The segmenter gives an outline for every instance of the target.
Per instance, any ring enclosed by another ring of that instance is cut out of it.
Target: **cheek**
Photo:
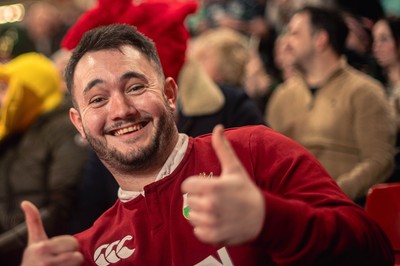
[[[143,113],[147,113],[154,117],[159,117],[164,113],[169,110],[169,103],[165,100],[160,99],[155,102],[153,101],[152,100],[151,105],[149,101],[146,101],[144,106],[142,108],[138,107],[142,110]]]
[[[394,43],[389,45],[388,46],[388,52],[393,59],[397,59],[399,55],[399,48],[396,47]]]
[[[96,110],[89,109],[85,109],[82,113],[82,121],[83,127],[85,130],[85,132],[92,132],[90,133],[96,132],[103,131],[106,119],[106,114],[102,114],[104,113]]]
[[[155,90],[150,90],[146,93],[138,97],[133,100],[132,104],[139,112],[144,114],[145,113],[150,114],[153,116],[158,116],[166,110],[168,110],[169,112],[170,107],[174,105],[173,101],[168,101],[168,100],[165,95],[163,95],[159,89],[153,89]]]
[[[385,44],[387,45],[382,45],[381,50],[380,48],[379,54],[385,58],[390,61],[395,60],[396,60],[397,56],[397,53],[395,47],[391,45]]]

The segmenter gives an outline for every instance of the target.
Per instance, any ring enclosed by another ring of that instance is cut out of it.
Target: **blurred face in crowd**
[[[35,40],[39,40],[42,38],[48,38],[54,35],[56,29],[61,23],[61,17],[59,12],[56,7],[44,1],[36,1],[28,10],[27,15],[25,19],[25,24],[28,30],[31,37]]]
[[[192,41],[189,46],[187,54],[188,58],[192,59],[199,63],[203,69],[211,79],[217,82],[221,79],[220,77],[219,70],[220,58],[219,51],[216,50],[215,47],[209,47],[209,43],[205,43],[204,39],[200,41],[196,40]]]
[[[292,74],[294,69],[293,64],[293,56],[289,53],[287,51],[288,47],[287,42],[287,38],[286,36],[282,36],[277,39],[275,43],[274,56],[274,61],[277,67],[282,71],[282,75],[284,80],[288,79]]]
[[[286,51],[293,61],[293,63],[303,68],[314,54],[314,36],[312,28],[311,28],[309,15],[305,13],[296,13],[291,19],[288,24],[287,28],[287,32],[285,36],[286,47]]]
[[[386,21],[380,20],[373,26],[373,52],[376,59],[379,65],[385,68],[389,67],[397,63],[399,59],[399,49],[396,45],[395,41],[391,32],[389,26]]]
[[[175,106],[177,87],[173,79],[169,78],[164,80],[153,64],[137,49],[131,46],[125,45],[118,49],[94,51],[86,53],[78,63],[75,71],[73,96],[75,100],[76,109],[71,109],[70,116],[72,121],[84,138],[86,138],[102,160],[110,167],[122,171],[135,171],[154,170],[165,162],[164,156],[174,143],[173,140],[176,135],[176,129],[174,125],[173,113]]]

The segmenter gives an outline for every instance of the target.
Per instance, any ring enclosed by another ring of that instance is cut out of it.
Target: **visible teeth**
[[[115,136],[117,136],[128,133],[140,130],[142,127],[141,123],[136,125],[125,128],[119,130],[114,133]]]

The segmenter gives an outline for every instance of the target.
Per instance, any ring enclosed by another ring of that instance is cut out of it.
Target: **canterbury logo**
[[[104,244],[97,248],[94,254],[94,259],[95,263],[99,266],[106,266],[117,262],[123,259],[126,259],[132,255],[135,251],[135,249],[129,249],[128,247],[124,246],[125,242],[133,239],[134,238],[130,235],[126,235],[122,240],[118,240],[113,242],[110,244]]]

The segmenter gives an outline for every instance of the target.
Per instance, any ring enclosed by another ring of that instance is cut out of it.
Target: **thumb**
[[[28,231],[28,245],[44,240],[48,239],[48,238],[43,226],[39,211],[35,205],[28,201],[24,201],[21,203],[21,207],[24,212]]]
[[[241,164],[238,158],[229,141],[224,134],[224,128],[221,124],[214,127],[212,135],[212,145],[221,164],[222,172],[229,173],[237,171],[241,168]]]

